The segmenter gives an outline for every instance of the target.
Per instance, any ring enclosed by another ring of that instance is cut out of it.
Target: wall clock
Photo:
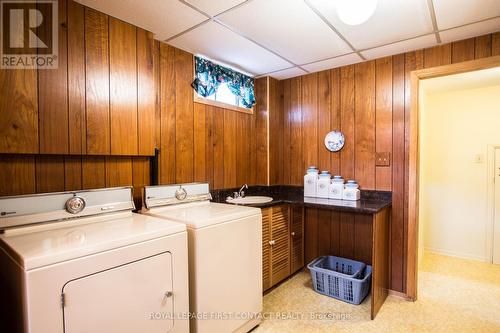
[[[332,131],[327,134],[326,134],[324,142],[326,147],[329,151],[336,152],[342,149],[344,145],[345,141],[345,138],[343,134],[339,131]]]

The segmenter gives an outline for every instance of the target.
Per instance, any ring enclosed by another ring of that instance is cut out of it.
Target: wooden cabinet
[[[304,260],[303,231],[303,208],[289,205],[279,205],[268,208],[262,210],[262,229],[263,235],[262,239],[263,263],[263,287],[264,291],[275,285],[295,272],[303,267]]]

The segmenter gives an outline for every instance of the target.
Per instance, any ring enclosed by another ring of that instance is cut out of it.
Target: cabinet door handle
[[[291,236],[295,236],[295,232],[291,232]]]
[[[273,246],[274,244],[275,246],[275,240],[271,240],[270,242],[269,240],[269,245]]]

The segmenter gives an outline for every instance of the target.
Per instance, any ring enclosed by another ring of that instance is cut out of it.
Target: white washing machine
[[[132,187],[117,188],[0,198],[0,263],[2,316],[0,324],[0,332],[61,333],[118,332],[122,333],[153,332],[174,332],[185,333],[189,331],[189,322],[186,318],[189,309],[187,251],[187,235],[185,225],[139,214],[133,213]]]
[[[260,323],[260,316],[262,309],[262,217],[260,209],[226,204],[211,203],[208,183],[157,186],[145,187],[143,195],[144,207],[142,213],[187,224],[188,236],[190,289],[191,332],[204,333],[247,332]]]

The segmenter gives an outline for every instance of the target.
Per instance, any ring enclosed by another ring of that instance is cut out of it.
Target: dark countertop
[[[303,187],[295,186],[276,185],[274,186],[251,186],[245,191],[245,195],[249,195],[269,196],[273,198],[273,201],[263,204],[253,204],[248,206],[263,208],[274,206],[280,204],[289,204],[302,205],[306,207],[314,208],[329,209],[340,211],[368,214],[374,214],[391,205],[392,203],[392,196],[391,192],[381,191],[375,191],[361,190],[361,200],[355,201],[338,200],[330,199],[303,197]],[[212,201],[216,202],[225,203],[228,196],[232,196],[233,192],[240,190],[237,188],[233,189],[212,190]]]

